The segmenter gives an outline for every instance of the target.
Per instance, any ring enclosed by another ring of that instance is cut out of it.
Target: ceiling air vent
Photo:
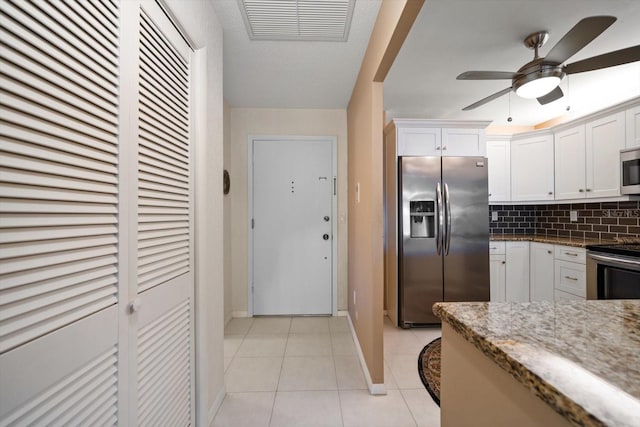
[[[282,40],[321,41],[347,41],[355,0],[238,0],[240,7],[250,39],[255,40]]]

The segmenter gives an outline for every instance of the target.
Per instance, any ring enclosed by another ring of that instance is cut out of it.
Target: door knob
[[[329,222],[330,218],[329,216],[324,216],[324,218],[323,218],[325,222]]]
[[[323,236],[323,240],[325,240],[325,241],[329,239],[329,235],[325,233]]]
[[[140,310],[142,303],[140,299],[141,298],[136,298],[131,302],[129,303],[128,308],[129,314],[132,314],[137,312]]]

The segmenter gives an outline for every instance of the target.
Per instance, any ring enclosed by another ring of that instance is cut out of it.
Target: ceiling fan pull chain
[[[507,119],[507,120],[509,123],[513,120],[511,116],[511,92],[509,92],[508,97],[508,101],[509,115]]]

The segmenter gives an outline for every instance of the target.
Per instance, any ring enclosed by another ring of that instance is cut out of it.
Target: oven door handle
[[[636,269],[640,269],[640,261],[636,261],[631,259],[612,257],[600,255],[592,254],[588,254],[588,257],[596,261],[602,261],[606,263],[623,267],[631,268]]]

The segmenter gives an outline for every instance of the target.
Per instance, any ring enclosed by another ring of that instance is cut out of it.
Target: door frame
[[[247,149],[247,223],[246,221],[247,238],[247,317],[253,317],[253,295],[252,291],[253,279],[253,242],[252,221],[254,213],[253,206],[253,196],[254,192],[253,185],[253,149],[254,143],[261,141],[322,141],[331,143],[332,159],[332,169],[331,174],[333,181],[332,205],[331,209],[333,221],[332,222],[332,262],[331,271],[332,307],[331,312],[333,316],[337,315],[337,305],[338,291],[337,287],[338,265],[338,247],[337,242],[338,236],[337,223],[338,225],[337,208],[337,136],[329,136],[258,135],[249,135]]]

